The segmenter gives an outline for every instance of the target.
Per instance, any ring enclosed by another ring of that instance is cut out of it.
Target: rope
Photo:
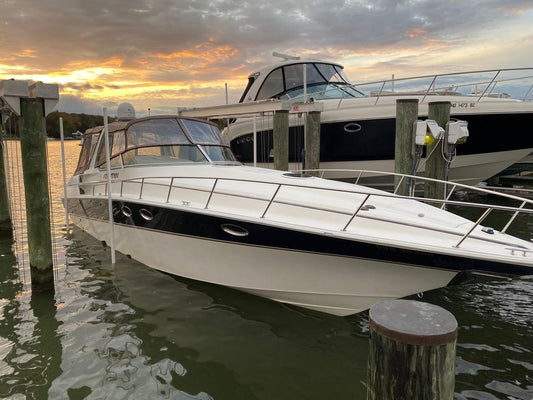
[[[417,169],[417,173],[421,171],[422,168],[426,169],[425,168],[426,163],[437,149],[439,148],[444,141],[442,139],[438,139],[438,141],[437,145],[433,146],[432,150],[431,151],[422,162]]]

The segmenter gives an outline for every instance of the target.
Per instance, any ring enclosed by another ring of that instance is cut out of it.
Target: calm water
[[[262,399],[365,399],[366,362],[368,347],[367,314],[341,318],[290,307],[221,287],[172,277],[150,269],[119,254],[115,266],[111,265],[109,251],[102,244],[75,228],[66,231],[64,211],[60,203],[62,180],[59,142],[48,142],[53,208],[56,289],[54,295],[31,295],[27,248],[23,225],[19,167],[12,161],[19,157],[16,142],[7,144],[17,240],[0,239],[0,398],[15,399]],[[456,399],[533,399],[533,278],[491,282],[476,282],[426,293],[422,300],[444,307],[455,315],[460,325],[457,353]],[[522,219],[512,233],[532,238],[533,220]],[[69,176],[75,166],[79,147],[77,142],[67,142]]]

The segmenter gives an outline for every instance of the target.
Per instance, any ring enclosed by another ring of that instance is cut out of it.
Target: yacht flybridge
[[[237,162],[230,149],[222,140],[217,127],[209,122],[174,116],[154,116],[146,118],[119,120],[108,125],[110,177],[107,173],[104,127],[91,128],[85,132],[78,166],[67,187],[68,208],[74,223],[97,239],[111,243],[108,203],[110,194],[114,229],[114,243],[117,250],[157,270],[187,278],[219,284],[289,304],[343,316],[359,312],[383,299],[398,298],[444,286],[457,276],[470,271],[491,275],[525,275],[533,273],[533,243],[516,238],[496,229],[483,226],[483,219],[493,210],[510,213],[510,223],[517,213],[530,213],[531,201],[521,199],[519,208],[473,204],[468,205],[486,210],[478,221],[471,221],[414,198],[400,196],[354,184],[324,179],[304,174],[249,167]],[[458,202],[450,199],[442,202],[459,206]],[[466,187],[454,185],[456,191]]]
[[[428,102],[451,101],[451,118],[467,121],[470,135],[466,143],[457,147],[456,156],[451,164],[450,180],[471,185],[490,178],[533,152],[533,102],[513,99],[496,89],[517,82],[531,89],[525,95],[531,93],[533,69],[486,71],[438,75],[354,84],[349,82],[340,64],[314,60],[287,60],[268,66],[250,75],[247,86],[240,100],[241,104],[269,99],[280,99],[292,102],[317,101],[322,102],[320,145],[320,167],[331,170],[324,176],[335,179],[354,178],[348,170],[361,169],[393,172],[394,163],[396,99],[419,99],[419,117],[428,117]],[[222,133],[239,161],[252,164],[255,146],[259,166],[272,166],[272,118],[260,118],[256,120],[257,140],[253,139],[254,122],[249,118],[238,118]],[[289,157],[294,169],[302,160],[305,118],[296,112],[290,119]],[[425,164],[422,160],[419,172],[423,172]],[[434,156],[442,156],[436,152]]]

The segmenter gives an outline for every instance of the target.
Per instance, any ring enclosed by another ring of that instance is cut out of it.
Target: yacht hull
[[[482,218],[475,222],[417,200],[358,185],[318,178],[310,175],[247,167],[236,162],[231,151],[222,141],[215,125],[204,121],[170,116],[156,116],[110,123],[107,128],[95,127],[86,131],[77,169],[67,185],[66,197],[72,221],[97,239],[115,245],[115,249],[157,270],[191,279],[223,285],[275,300],[337,315],[349,315],[366,309],[379,300],[402,297],[444,286],[460,273],[472,271],[492,275],[527,275],[533,273],[533,249],[530,243],[482,225],[482,221],[493,209],[512,213],[507,227],[517,214],[531,213],[524,198],[519,208],[480,204],[465,205],[486,208]],[[107,152],[104,138],[106,132],[111,136],[112,150]],[[443,204],[462,205],[461,201],[443,200]],[[417,177],[409,176],[406,180],[416,185]],[[115,227],[112,239],[109,218]],[[456,184],[454,188],[477,189]],[[112,210],[108,210],[110,197]]]
[[[364,311],[380,300],[403,297],[421,291],[425,291],[444,286],[459,272],[406,265],[398,265],[380,261],[296,251],[212,240],[203,238],[159,232],[121,225],[115,225],[115,245],[117,250],[159,271],[196,280],[222,285],[277,301],[340,316],[344,316]],[[109,242],[109,225],[105,222],[73,217],[74,223],[94,237]]]
[[[511,274],[525,274],[529,268],[445,254],[438,256],[431,252],[380,245],[375,243],[331,237],[309,232],[268,225],[134,203],[114,202],[115,231],[114,242],[117,250],[157,270],[191,279],[222,285],[274,300],[336,315],[343,316],[361,312],[380,300],[403,297],[445,286],[460,272],[483,269],[486,274],[503,270]],[[99,240],[110,242],[109,224],[97,216],[105,215],[106,201],[102,199],[72,201],[69,205],[74,223]],[[125,205],[135,217],[125,217],[121,211]],[[153,217],[149,221],[140,215]]]
[[[452,118],[467,120],[470,135],[466,143],[457,146],[457,155],[450,165],[450,180],[471,185],[486,180],[521,160],[533,151],[533,136],[530,131],[533,124],[533,109],[526,103],[518,103],[510,101],[501,101],[475,104],[475,107],[463,109],[455,108],[452,112]],[[339,168],[360,170],[365,169],[388,172],[394,172],[395,124],[395,99],[388,99],[377,105],[364,104],[369,99],[354,99],[345,102],[340,109],[331,109],[333,105],[324,100],[326,107],[322,115],[320,142],[320,167],[326,169]],[[253,137],[252,120],[238,120],[225,131],[225,137],[240,161],[249,164],[253,164],[254,141]],[[273,161],[270,156],[273,145],[272,125],[269,118],[263,118],[257,124],[256,145],[258,166],[271,167]],[[303,119],[295,116],[290,120],[289,139],[289,166],[294,169],[302,169],[302,150],[304,146],[304,136]],[[354,178],[353,172],[330,173],[330,178],[349,179]],[[420,110],[421,118],[426,118],[427,106]],[[424,160],[418,170],[419,174],[424,172]]]

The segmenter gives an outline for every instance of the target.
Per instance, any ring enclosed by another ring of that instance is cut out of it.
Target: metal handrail
[[[485,86],[485,88],[480,96],[476,100],[477,93],[472,93],[468,94],[457,92],[457,94],[466,96],[470,95],[475,102],[481,101],[484,97],[488,97],[494,90],[497,84],[504,82],[509,82],[533,78],[533,67],[526,67],[522,68],[514,68],[487,70],[480,70],[416,76],[401,78],[386,79],[359,83],[348,83],[344,85],[364,93],[363,87],[376,86],[380,85],[376,95],[370,94],[369,97],[376,98],[374,105],[376,105],[385,94],[384,90],[387,84],[393,85],[398,83],[413,82],[418,80],[431,79],[430,85],[422,85],[418,88],[405,89],[404,91],[394,92],[387,92],[386,95],[402,94],[418,94],[422,96],[421,103],[423,103],[428,96],[434,93],[438,93],[451,87],[455,89],[469,87]],[[436,87],[435,84],[439,78],[457,77],[459,79],[468,75],[479,74],[489,74],[487,73],[495,74],[491,78],[475,81],[463,83],[449,83],[445,86]],[[531,74],[515,77],[496,80],[497,77],[503,73],[517,71],[526,71]],[[525,94],[518,99],[525,100],[533,89],[533,84],[530,84]],[[326,89],[315,93],[324,95],[330,92],[335,92],[339,89]],[[290,101],[297,101],[302,95],[292,97],[287,93],[286,95]],[[340,108],[341,103],[345,99],[343,93],[336,108]]]
[[[428,203],[437,203],[437,204],[485,209],[484,213],[463,236],[455,246],[458,248],[493,210],[513,212],[513,214],[502,230],[503,234],[519,213],[533,215],[533,209],[523,208],[527,205],[533,206],[533,201],[516,196],[492,191],[482,188],[469,186],[454,182],[452,191],[461,188],[486,194],[490,194],[522,202],[519,207],[487,204],[450,200],[451,193],[444,199],[437,199],[412,196],[403,196],[386,192],[369,192],[359,188],[352,190],[339,189],[320,186],[310,186],[293,183],[285,183],[262,181],[246,179],[205,177],[194,177],[199,180],[213,180],[214,182],[210,189],[192,189],[210,193],[203,209],[208,209],[212,198],[215,193],[243,198],[268,201],[268,203],[260,217],[264,219],[272,204],[276,202],[279,191],[283,187],[297,187],[316,190],[364,195],[364,200],[355,209],[352,213],[335,210],[320,209],[319,210],[349,216],[349,218],[340,231],[345,231],[362,209],[370,197],[404,199],[408,199]],[[216,191],[217,186],[220,181],[226,181],[258,183],[278,186],[270,197],[257,197],[220,191]],[[139,199],[142,199],[143,191],[146,186],[152,185],[169,186],[166,201],[169,204],[172,188],[179,187],[174,185],[175,180],[191,178],[189,176],[149,176],[145,177],[122,180],[113,180],[111,184],[121,182],[120,197],[124,197],[123,186],[125,182],[134,182],[141,185]],[[430,181],[442,183],[447,183],[437,179],[394,173],[385,173],[380,171],[350,170],[359,173],[358,181],[364,173],[376,175],[395,176],[401,176],[398,185],[406,178],[422,181]],[[85,182],[81,184],[85,186],[91,185],[93,189],[92,196],[96,196],[93,188],[99,185],[105,185],[105,193],[108,189],[107,182],[103,181]],[[279,204],[287,204],[310,209],[317,209],[319,208],[280,200]],[[155,179],[171,179],[169,184],[156,183],[148,182]],[[308,170],[305,172],[344,172],[348,170]]]
[[[476,227],[480,225],[483,220],[488,216],[493,209],[489,207],[482,215],[467,232],[463,236],[459,241],[454,247],[458,248],[469,235],[473,232]]]

